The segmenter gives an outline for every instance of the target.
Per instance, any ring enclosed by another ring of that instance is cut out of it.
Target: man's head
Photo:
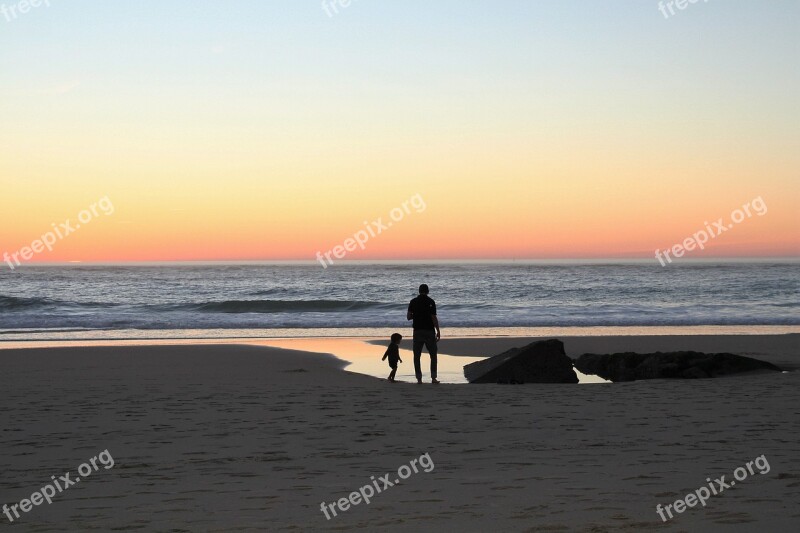
[[[419,293],[422,295],[427,295],[429,292],[429,288],[427,284],[421,284],[419,288]]]

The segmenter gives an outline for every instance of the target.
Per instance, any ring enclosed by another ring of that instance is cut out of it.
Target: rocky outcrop
[[[610,354],[583,354],[575,361],[575,367],[584,374],[593,374],[614,382],[650,379],[688,379],[709,378],[756,371],[781,372],[780,368],[770,363],[747,357],[726,353],[715,353],[711,354],[689,351],[681,352],[661,352],[646,354],[640,354],[631,352]]]
[[[573,362],[565,353],[563,343],[557,339],[534,342],[522,348],[514,348],[498,355],[464,366],[464,374],[469,383],[578,383],[578,378],[573,368]]]

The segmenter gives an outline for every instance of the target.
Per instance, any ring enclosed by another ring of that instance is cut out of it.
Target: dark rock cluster
[[[642,354],[630,352],[609,354],[583,354],[574,362],[565,354],[563,342],[555,339],[534,342],[521,348],[515,348],[489,358],[464,366],[464,375],[470,383],[494,383],[513,384],[536,383],[579,383],[574,368],[587,375],[595,375],[614,382],[654,379],[688,379],[711,378],[750,372],[781,372],[780,368],[770,363],[751,358],[728,353],[715,353],[709,354],[691,351],[650,353]]]
[[[610,354],[583,354],[575,361],[575,367],[584,374],[594,374],[613,382],[651,379],[687,379],[710,378],[747,372],[764,371],[782,371],[778,367],[770,363],[751,358],[728,353],[715,353],[709,354],[691,351],[663,352],[643,354],[629,352]]]

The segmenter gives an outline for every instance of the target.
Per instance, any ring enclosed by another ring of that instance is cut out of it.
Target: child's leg
[[[394,381],[397,369],[396,367],[392,368],[392,369],[388,379],[391,381]]]

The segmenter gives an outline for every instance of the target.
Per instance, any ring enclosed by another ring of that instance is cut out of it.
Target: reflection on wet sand
[[[292,339],[272,339],[256,341],[247,343],[286,349],[331,354],[338,358],[348,362],[347,371],[369,375],[380,378],[386,378],[390,371],[387,363],[381,359],[387,347],[369,343],[373,339],[353,338],[296,338]],[[438,379],[444,383],[467,383],[463,373],[463,367],[468,364],[485,358],[453,355],[446,355],[439,353],[438,358]],[[400,355],[403,363],[399,364],[396,377],[397,381],[416,382],[410,340],[404,339],[401,344]],[[610,383],[598,376],[584,374],[575,369],[581,384],[594,383]],[[423,351],[422,358],[423,381],[430,382],[430,359],[427,352]]]
[[[272,339],[249,343],[279,348],[321,353],[329,353],[351,364],[346,367],[347,371],[370,375],[375,377],[386,378],[390,371],[388,363],[381,360],[387,347],[368,343],[369,339],[339,338],[313,339],[297,339]],[[438,379],[444,383],[467,383],[463,373],[463,365],[483,359],[482,357],[464,357],[438,354]],[[397,381],[415,382],[413,358],[410,341],[404,339],[401,344],[400,355],[402,362],[398,366]],[[430,382],[430,359],[427,352],[423,351],[422,358],[423,381]]]

